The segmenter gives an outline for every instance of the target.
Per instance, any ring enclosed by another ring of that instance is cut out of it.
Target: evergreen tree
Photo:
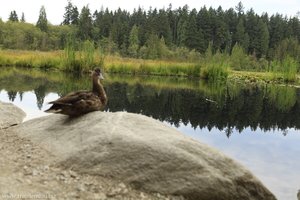
[[[121,11],[123,10],[119,9],[114,13],[112,28],[111,29],[110,35],[115,43],[117,44],[119,48],[123,50],[123,54],[125,50],[126,49],[123,49],[128,47],[128,43],[129,33],[130,32],[129,27],[127,22],[128,14],[126,11]]]
[[[270,43],[270,48],[271,48],[275,49],[277,45],[278,45],[280,41],[284,39],[284,31],[285,33],[284,25],[284,21],[281,15],[277,14],[275,16],[273,15],[271,16],[269,24]]]
[[[134,25],[138,26],[139,30],[139,38],[140,46],[143,46],[145,44],[147,37],[146,39],[146,34],[147,30],[146,29],[147,17],[146,13],[143,9],[139,7],[137,11],[134,11],[132,15],[131,14],[129,21],[130,19],[130,27],[132,27]]]
[[[129,46],[128,51],[129,55],[133,57],[137,57],[138,53],[139,45],[139,37],[138,39],[139,32],[138,28],[135,24],[130,31],[129,42]]]
[[[225,10],[224,17],[224,22],[228,25],[228,29],[230,33],[230,34],[234,34],[236,31],[236,27],[239,21],[238,17],[234,10],[234,9],[231,8],[226,11]]]
[[[204,40],[202,30],[200,29],[198,30],[196,21],[197,13],[196,9],[193,9],[190,14],[188,19],[186,28],[187,28],[186,32],[185,39],[184,43],[186,47],[197,50],[201,52],[205,52],[203,40]]]
[[[210,41],[212,41],[212,35],[213,35],[211,22],[211,18],[208,12],[208,11],[205,6],[199,10],[197,17],[197,25],[198,29],[201,29],[203,34],[203,41],[204,49],[206,49],[207,48]]]
[[[71,23],[71,18],[73,10],[73,6],[71,0],[68,0],[68,4],[65,8],[65,12],[63,17],[64,19],[62,23],[64,25],[70,25]]]
[[[186,36],[187,27],[188,23],[188,7],[187,5],[180,9],[178,10],[179,14],[179,17],[177,31],[177,37],[178,37],[176,45],[179,46],[185,46]]]
[[[22,12],[21,21],[23,23],[25,23],[25,17],[24,12]]]
[[[79,23],[79,15],[78,8],[75,6],[73,6],[70,18],[70,23],[73,25],[78,25]]]
[[[244,15],[244,7],[241,1],[240,1],[236,7],[235,8],[237,12],[239,17],[243,15]]]
[[[249,41],[249,37],[247,33],[245,31],[244,23],[244,19],[242,18],[240,18],[236,28],[236,31],[234,37],[234,43],[236,43],[240,45],[245,51],[246,52],[248,52]]]
[[[98,30],[97,36],[96,37],[94,36],[96,39],[100,39],[104,37],[107,38],[110,36],[110,33],[113,21],[113,14],[106,8],[104,12],[103,7],[98,13],[98,11],[94,13],[95,20],[94,25]]]
[[[164,9],[160,9],[157,17],[154,23],[157,23],[157,25],[156,25],[158,29],[157,28],[157,33],[160,38],[162,38],[163,37],[166,43],[166,44],[170,44],[172,41],[172,37],[170,25],[167,13]]]
[[[211,14],[214,15],[213,38],[213,50],[216,51],[221,50],[219,51],[225,50],[227,43],[228,40],[230,40],[230,36],[228,32],[228,25],[225,23],[224,18],[224,12],[220,6],[217,11],[218,12],[216,12],[211,9],[210,9]]]
[[[260,19],[257,26],[258,32],[257,38],[258,40],[257,49],[258,47],[257,56],[259,57],[266,56],[267,54],[268,49],[269,45],[269,33],[268,28],[266,24],[267,23],[264,23],[262,19]]]
[[[48,31],[48,25],[46,13],[45,8],[43,5],[40,10],[39,17],[37,22],[36,25],[41,31],[46,32]]]
[[[172,4],[170,4],[168,9],[167,12],[168,19],[170,27],[172,42],[174,44],[176,44],[177,38],[177,30],[178,20],[178,16],[176,12],[172,10]]]
[[[11,12],[8,20],[14,22],[19,22],[19,20],[17,14],[15,10],[11,11]]]
[[[89,7],[88,6],[84,6],[81,11],[79,18],[79,27],[78,25],[79,36],[81,40],[87,40],[92,38],[92,30],[93,28],[92,19]]]
[[[255,14],[253,9],[251,9],[247,12],[246,17],[246,21],[245,25],[247,34],[248,32],[249,38],[249,44],[248,53],[253,54],[257,48],[257,36],[258,32],[257,27],[259,16]]]

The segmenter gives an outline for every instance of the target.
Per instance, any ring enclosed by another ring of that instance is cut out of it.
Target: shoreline
[[[239,71],[230,69],[230,62],[228,61],[224,64],[207,60],[205,58],[201,58],[197,61],[162,60],[139,59],[124,57],[113,55],[103,55],[99,57],[99,55],[95,55],[94,61],[93,65],[102,67],[104,72],[112,74],[143,76],[174,77],[179,77],[205,80],[212,79],[209,81],[244,80],[247,82],[258,82],[263,81],[267,83],[276,83],[283,84],[300,85],[300,76],[298,73],[293,80],[286,81],[283,73],[278,72],[256,71]],[[57,71],[70,71],[65,67],[66,63],[63,50],[46,52],[36,51],[8,50],[0,50],[1,53],[0,58],[0,67],[11,67]],[[83,62],[81,65],[83,72],[88,71],[89,67]],[[221,65],[215,69],[210,70],[210,67]],[[76,59],[76,61],[80,62],[81,61]]]

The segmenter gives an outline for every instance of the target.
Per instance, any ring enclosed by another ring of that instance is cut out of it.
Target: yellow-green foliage
[[[0,66],[15,66],[33,68],[56,68],[64,70],[80,71],[90,69],[97,66],[103,67],[105,71],[113,73],[141,74],[150,75],[166,75],[189,76],[199,76],[200,72],[200,65],[196,63],[170,61],[156,60],[148,60],[128,58],[124,58],[117,56],[110,56],[112,55],[105,56],[97,50],[83,52],[79,51],[76,52],[72,49],[67,49],[64,51],[53,51],[49,52],[31,51],[3,50],[0,51]],[[86,47],[84,48],[88,49],[91,47]]]
[[[49,53],[50,52],[30,51],[6,50],[0,50],[0,66],[16,66],[20,67],[39,68],[50,68],[59,66],[61,63],[61,53],[57,51]]]
[[[115,56],[106,56],[105,59],[105,71],[112,73],[120,73],[133,74],[156,75],[160,75],[193,76],[199,76],[200,72],[200,65],[194,63],[180,62],[169,61],[155,60],[145,60],[141,59],[123,58]]]
[[[200,74],[202,78],[207,79],[211,81],[222,80],[226,80],[228,76],[229,60],[229,56],[225,54],[222,54],[218,52],[216,54],[212,55],[211,53],[207,52],[206,53],[206,58],[204,66],[201,71],[201,74]],[[210,51],[210,48],[208,48],[208,51]]]
[[[294,59],[290,56],[286,56],[282,61],[275,61],[271,62],[270,72],[271,70],[273,74],[273,79],[282,79],[286,82],[295,82],[297,78],[297,70],[299,67],[299,63]]]

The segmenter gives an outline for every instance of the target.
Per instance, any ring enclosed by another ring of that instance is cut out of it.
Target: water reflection
[[[106,111],[125,111],[144,114],[160,120],[172,125],[182,132],[219,149],[223,152],[239,161],[246,166],[281,200],[296,199],[296,194],[300,186],[300,175],[298,171],[300,167],[300,150],[299,146],[300,140],[299,128],[300,124],[300,90],[293,87],[268,85],[245,85],[233,83],[208,83],[197,80],[189,80],[181,78],[114,76],[107,75],[104,83],[109,99]],[[81,76],[56,72],[46,72],[10,68],[6,69],[0,68],[0,101],[12,101],[27,113],[27,119],[47,114],[41,111],[50,107],[45,103],[53,100],[69,92],[92,87],[88,75]]]
[[[300,108],[299,103],[300,95],[299,91],[295,88],[284,86],[266,85],[244,85],[232,83],[223,84],[219,83],[208,83],[177,78],[169,79],[156,77],[152,78],[142,77],[121,77],[113,76],[106,79],[104,85],[109,97],[109,101],[106,110],[115,111],[125,110],[129,112],[140,113],[162,121],[166,121],[175,126],[178,127],[180,123],[184,125],[190,124],[194,129],[199,128],[207,128],[210,130],[215,127],[224,132],[228,138],[235,132],[242,132],[245,128],[249,127],[253,130],[259,128],[264,131],[280,129],[284,135],[288,133],[285,129],[290,128],[300,129]],[[56,72],[47,73],[38,71],[13,69],[12,68],[1,71],[0,79],[1,89],[7,91],[8,99],[13,102],[18,94],[22,102],[24,92],[33,91],[36,97],[36,104],[38,109],[41,110],[45,103],[45,96],[50,93],[55,93],[61,96],[70,92],[82,89],[87,89],[91,87],[88,75],[81,76],[69,74],[64,74]]]

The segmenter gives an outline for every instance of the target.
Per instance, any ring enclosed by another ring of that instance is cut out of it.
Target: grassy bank
[[[0,66],[13,66],[30,68],[53,69],[65,71],[87,71],[97,66],[102,68],[106,73],[112,73],[142,75],[174,76],[191,77],[200,77],[204,79],[208,79],[213,81],[231,79],[239,79],[251,82],[263,81],[266,82],[279,82],[277,83],[291,82],[297,84],[299,83],[299,76],[297,73],[296,63],[289,58],[283,62],[271,62],[268,70],[258,72],[250,71],[234,70],[236,64],[230,56],[226,54],[217,53],[213,55],[208,53],[201,58],[200,57],[198,62],[182,62],[171,60],[149,60],[129,58],[124,58],[119,56],[107,55],[103,55],[89,47],[89,44],[83,47],[85,51],[53,51],[49,52],[33,51],[0,50]]]
[[[119,56],[107,55],[104,56],[97,51],[93,52],[88,50],[76,52],[67,48],[65,51],[53,51],[49,52],[31,51],[1,50],[0,53],[0,66],[12,66],[32,68],[53,69],[72,71],[87,71],[97,66],[103,68],[105,72],[112,73],[116,73],[140,75],[178,76],[201,77],[205,79],[209,79],[213,77],[223,75],[222,73],[219,73],[220,69],[217,63],[210,64],[204,59],[196,63],[188,62],[183,62],[168,60],[149,60],[129,58],[124,58]]]

